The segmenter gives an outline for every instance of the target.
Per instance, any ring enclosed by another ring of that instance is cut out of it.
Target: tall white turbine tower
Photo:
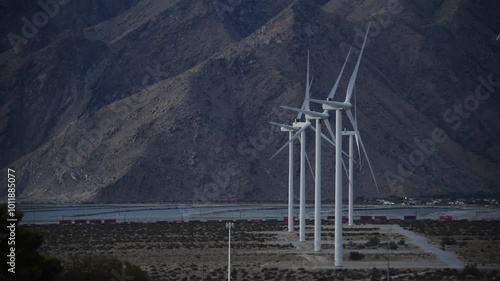
[[[360,158],[360,171],[362,168],[362,163],[360,148],[359,144],[360,134],[357,130],[357,114],[356,95],[356,90],[354,87],[354,120],[350,117],[351,124],[356,130],[348,131],[344,130],[343,135],[349,137],[349,153],[350,157],[349,166],[349,187],[348,192],[349,190],[348,199],[348,225],[350,226],[354,225],[353,216],[354,187],[354,181],[353,174],[354,170],[353,163],[352,164],[354,155],[353,150],[353,137],[356,139],[357,145],[358,154]],[[371,171],[372,177],[378,194],[380,194],[377,182],[375,178],[372,169]],[[364,156],[369,157],[367,155]],[[368,157],[367,160],[369,162]]]
[[[342,153],[342,114],[344,110],[346,112],[353,127],[355,132],[356,143],[361,146],[376,185],[377,190],[378,192],[378,186],[365,148],[358,130],[356,121],[353,116],[351,110],[352,106],[350,102],[352,96],[359,67],[366,42],[370,25],[368,25],[367,31],[364,40],[357,62],[348,84],[345,101],[343,102],[335,102],[330,99],[326,101],[318,100],[310,100],[322,104],[325,111],[336,110],[336,147],[335,186],[335,214],[336,218],[335,223],[335,266],[343,266],[343,253],[342,222],[341,218],[342,214],[342,173],[341,169]]]
[[[228,281],[231,281],[231,229],[234,228],[234,224],[233,222],[230,222],[226,223],[226,228],[227,228],[229,232],[228,237]]]
[[[289,147],[289,180],[288,185],[289,183],[288,202],[288,232],[293,232],[294,230],[294,169],[294,142],[292,139],[294,132],[300,129],[300,126],[296,125],[299,123],[296,119],[293,125],[280,124],[275,122],[268,122],[271,124],[280,127],[282,132],[288,132],[289,136],[289,142],[287,142]],[[312,169],[307,153],[304,153],[305,161],[306,159],[312,174]],[[301,163],[303,161],[301,158]]]
[[[314,250],[317,252],[321,251],[321,179],[322,181],[321,172],[321,140],[322,136],[321,129],[321,120],[326,120],[326,123],[329,116],[326,112],[321,113],[308,110],[297,109],[283,106],[283,108],[303,113],[306,115],[306,119],[311,120],[315,120],[316,125],[315,132],[315,192],[314,231]]]
[[[294,170],[294,145],[293,141],[289,143],[289,164],[288,195],[288,232],[293,232],[294,228]],[[291,140],[293,136],[293,132],[298,129],[295,127],[283,124],[279,124],[274,122],[268,122],[273,125],[279,126],[282,132],[288,132],[289,136],[289,140]]]
[[[354,167],[353,166],[353,138],[356,132],[352,131],[346,131],[344,130],[342,134],[344,136],[348,136],[349,138],[349,160],[348,177],[349,181],[348,198],[348,225],[353,227],[353,191],[354,188],[353,183],[354,185],[353,171]]]
[[[300,121],[303,113],[298,113],[297,118],[291,126],[287,126],[271,122],[271,124],[280,126],[284,130],[298,130],[301,132],[300,145],[300,179],[299,202],[299,241],[304,243],[305,239],[305,185],[306,181],[305,172],[306,167],[305,164],[307,160],[312,173],[312,168],[306,153],[306,137],[305,130],[310,124],[307,119],[304,121]],[[289,141],[271,157],[272,160],[288,143],[289,147],[289,195],[288,216],[289,222],[288,221],[289,233],[291,227],[293,230],[293,183],[290,185],[290,181],[293,181],[293,164],[291,164],[293,161],[293,141],[292,137],[289,137]],[[308,50],[307,61],[306,83],[305,98],[300,109],[309,109],[310,89],[312,85],[312,81],[309,76],[309,52]],[[291,219],[292,223],[290,223]]]

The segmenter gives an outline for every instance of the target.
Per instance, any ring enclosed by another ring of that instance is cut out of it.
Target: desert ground
[[[500,280],[500,259],[499,253],[500,222],[438,222],[424,221],[420,222],[403,222],[359,223],[350,227],[344,224],[344,268],[333,267],[334,255],[333,241],[334,237],[333,222],[324,222],[322,230],[323,250],[319,253],[313,251],[313,241],[312,222],[308,222],[306,242],[298,243],[298,227],[293,233],[289,233],[285,222],[236,222],[232,235],[232,280],[381,280],[387,276],[388,263],[392,280],[440,280],[444,278],[475,280]],[[223,222],[162,223],[136,223],[105,225],[45,225],[29,226],[44,233],[46,240],[42,248],[42,252],[69,262],[73,257],[89,255],[110,255],[134,263],[149,273],[153,280],[227,280],[227,261],[228,233]],[[454,237],[455,243],[447,241],[449,245],[441,245],[444,237]],[[363,257],[357,261],[350,252],[357,252]],[[391,241],[392,246],[386,246]]]

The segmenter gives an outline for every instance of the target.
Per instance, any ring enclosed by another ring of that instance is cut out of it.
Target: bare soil
[[[227,278],[227,232],[223,222],[207,222],[203,223],[153,224],[79,225],[50,225],[30,226],[45,233],[46,240],[42,247],[43,252],[67,262],[73,257],[88,255],[112,255],[138,265],[150,274],[153,280],[222,280]],[[391,231],[391,225],[360,225],[344,228],[344,254],[345,268],[333,268],[333,225],[326,223],[323,227],[323,251],[319,253],[314,252],[311,237],[304,243],[299,243],[297,233],[287,233],[285,224],[280,222],[264,223],[237,222],[232,233],[232,276],[235,280],[379,280],[387,275],[387,251],[381,244],[390,241],[400,241],[403,235]],[[481,270],[475,275],[468,275],[457,269],[433,268],[438,262],[435,257],[423,251],[408,240],[404,245],[398,245],[398,249],[389,251],[391,265],[390,274],[397,277],[392,280],[423,280],[448,278],[491,279],[500,277],[499,270]],[[348,258],[351,251],[355,251],[365,254],[364,260],[354,262]],[[368,247],[363,245],[373,236],[379,237],[381,245]],[[480,240],[486,243],[494,244],[494,240]],[[489,229],[492,225],[486,223],[484,229]],[[306,231],[311,233],[311,224]],[[412,223],[412,230],[417,228]]]

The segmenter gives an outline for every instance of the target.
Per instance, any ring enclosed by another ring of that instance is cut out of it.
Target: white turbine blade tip
[[[352,50],[352,47],[351,47],[346,57],[345,61],[343,65],[340,73],[328,97],[329,99],[333,99],[336,93],[336,91],[338,87],[340,80],[343,74],[343,72],[347,63]]]
[[[370,27],[370,23],[369,22],[368,26],[360,52],[356,65],[349,81],[348,87],[347,89],[345,102],[350,102],[350,98],[351,99],[354,86],[357,76],[359,69],[360,64],[363,53],[366,43],[367,40]]]

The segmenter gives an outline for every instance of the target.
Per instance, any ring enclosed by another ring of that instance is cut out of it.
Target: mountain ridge
[[[290,122],[295,116],[280,109],[279,105],[300,106],[303,98],[306,52],[310,51],[314,82],[311,95],[320,98],[327,95],[344,61],[346,48],[359,49],[359,35],[369,21],[381,28],[379,32],[373,32],[363,58],[357,84],[358,117],[360,129],[382,190],[380,196],[433,194],[454,191],[477,191],[498,192],[499,164],[498,95],[492,93],[465,117],[454,112],[454,105],[464,103],[475,89],[482,82],[476,77],[498,81],[499,54],[486,36],[500,24],[492,15],[478,19],[477,13],[490,14],[495,2],[468,3],[447,1],[424,4],[411,1],[388,1],[370,0],[345,3],[341,1],[243,1],[221,17],[209,3],[194,1],[142,1],[128,1],[98,23],[93,21],[60,31],[49,23],[40,33],[44,42],[28,42],[17,56],[9,49],[0,54],[0,65],[7,70],[0,77],[1,116],[0,141],[5,149],[0,167],[15,167],[19,170],[18,197],[24,202],[43,203],[197,201],[231,201],[286,200],[287,184],[286,154],[267,160],[287,137],[268,125],[267,121]],[[333,156],[333,149],[324,143],[324,198],[333,198]],[[421,150],[419,144],[431,139],[437,127],[449,139],[420,161],[408,158]],[[358,195],[377,196],[368,169],[354,173]],[[115,5],[110,1],[105,3],[74,1],[65,6],[67,14],[77,7],[84,7],[83,19],[101,5]],[[389,12],[392,16],[386,27],[376,20]],[[70,17],[62,12],[52,20],[63,23]],[[307,145],[310,157],[314,158],[311,134]],[[450,107],[453,122],[443,116]],[[312,194],[313,182],[308,178],[308,194]],[[340,94],[346,89],[345,77],[340,86]],[[352,58],[346,73],[352,72]],[[477,39],[473,45],[467,38]]]

